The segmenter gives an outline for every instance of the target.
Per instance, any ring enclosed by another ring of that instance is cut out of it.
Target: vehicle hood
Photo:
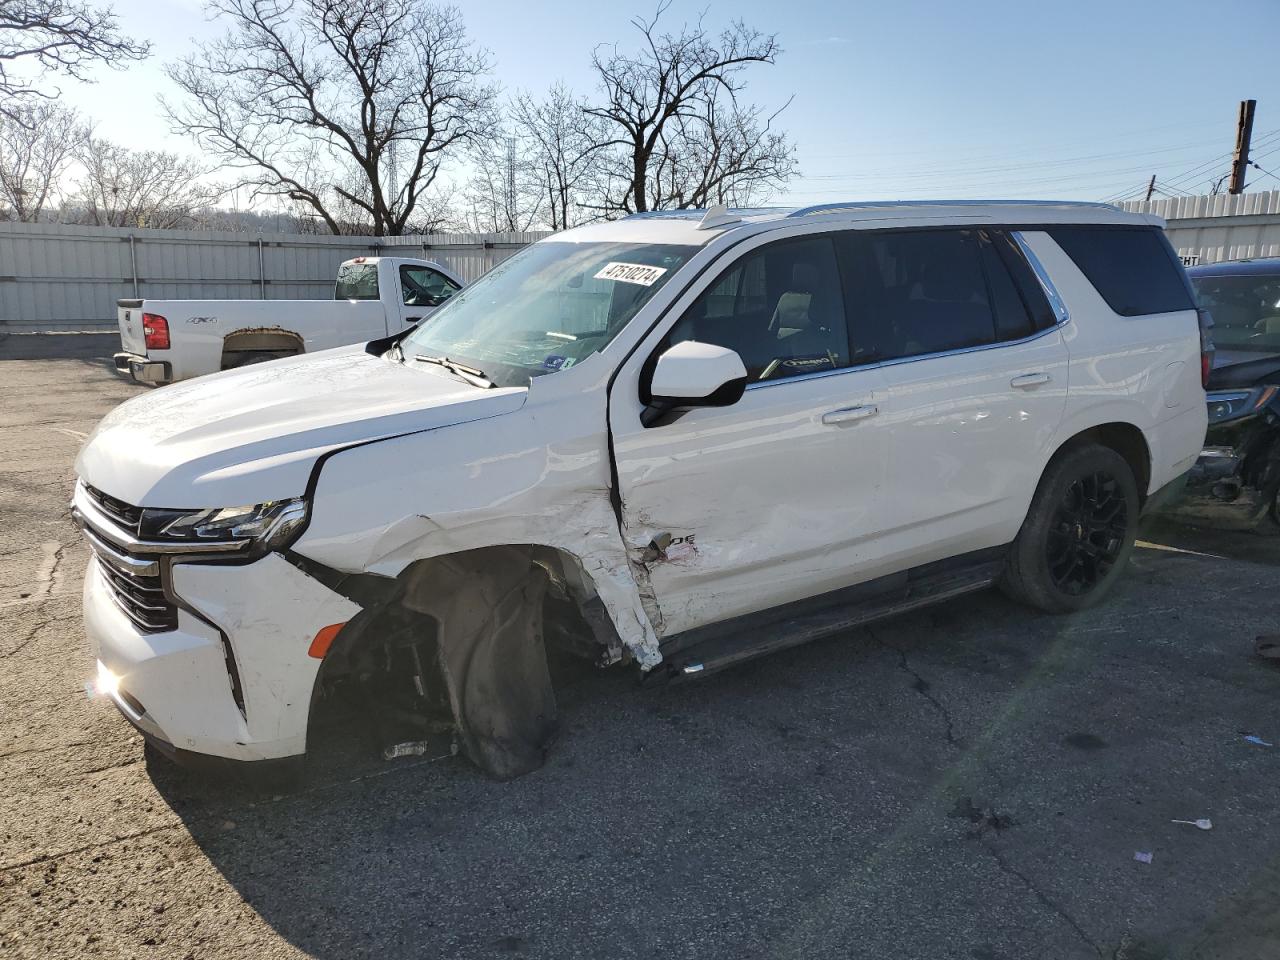
[[[1260,385],[1280,383],[1280,354],[1249,350],[1216,349],[1207,390],[1240,389]]]
[[[442,369],[403,364],[368,354],[360,344],[228,371],[161,388],[126,401],[104,418],[82,448],[75,467],[81,479],[114,497],[138,506],[189,508],[244,505],[303,495],[316,460],[327,452],[365,442],[492,417],[519,409],[527,397],[527,388],[479,388],[456,379]]]

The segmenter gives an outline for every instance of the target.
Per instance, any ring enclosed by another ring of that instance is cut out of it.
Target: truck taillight
[[[159,315],[148,313],[144,313],[142,318],[146,349],[166,350],[170,348],[170,337],[167,319]]]
[[[1214,346],[1210,332],[1213,325],[1213,321],[1208,311],[1204,309],[1197,309],[1198,316],[1201,352],[1201,373],[1202,387],[1207,389],[1213,364]]]

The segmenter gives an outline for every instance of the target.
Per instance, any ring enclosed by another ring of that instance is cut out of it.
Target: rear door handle
[[[868,404],[830,411],[822,415],[822,424],[834,425],[861,420],[874,416],[878,413],[878,407],[873,404]]]
[[[1011,387],[1022,389],[1027,389],[1043,385],[1051,382],[1052,378],[1048,373],[1040,372],[1035,372],[1014,377],[1010,382]]]

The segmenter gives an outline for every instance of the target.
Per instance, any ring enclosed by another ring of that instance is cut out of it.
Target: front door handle
[[[835,425],[862,420],[877,415],[878,407],[874,403],[829,411],[821,416],[822,424]]]
[[[415,323],[419,322],[424,318],[417,316],[411,317],[405,317],[404,319],[406,323]]]
[[[1051,382],[1052,378],[1048,373],[1040,372],[1029,373],[1014,377],[1010,382],[1010,386],[1019,389],[1027,389],[1037,387]]]

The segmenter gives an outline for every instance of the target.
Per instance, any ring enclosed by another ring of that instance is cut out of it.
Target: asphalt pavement
[[[305,783],[264,790],[186,774],[145,754],[139,737],[108,703],[85,696],[93,660],[81,628],[79,595],[88,552],[67,515],[75,452],[98,418],[140,388],[125,383],[101,360],[0,361],[0,956],[7,958],[543,957],[548,958],[926,958],[932,960],[1259,958],[1280,956],[1280,666],[1252,655],[1256,635],[1280,632],[1280,539],[1200,530],[1167,523],[1152,527],[1116,595],[1101,608],[1068,618],[1034,614],[989,591],[752,663],[695,684],[651,690],[623,670],[575,675],[559,690],[562,730],[547,767],[514,783],[493,783],[460,758],[378,760],[358,737],[338,738],[317,757]],[[1211,831],[1170,821],[1210,818]]]

